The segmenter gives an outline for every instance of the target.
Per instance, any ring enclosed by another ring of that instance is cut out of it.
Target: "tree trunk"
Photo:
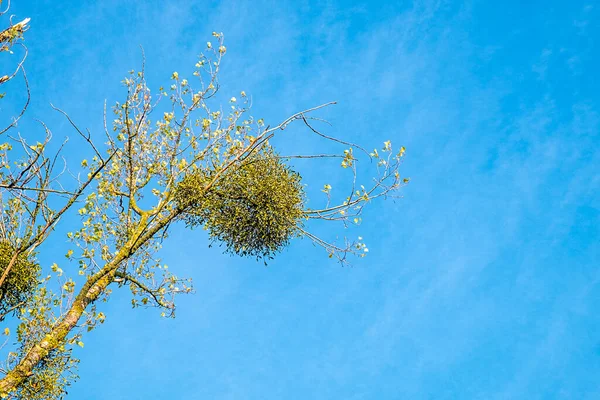
[[[113,280],[115,271],[114,266],[111,264],[106,266],[88,281],[84,286],[76,298],[67,314],[64,317],[53,329],[22,358],[17,366],[7,374],[4,378],[0,380],[0,396],[4,397],[8,395],[27,379],[31,375],[34,368],[50,351],[58,347],[67,337],[69,333],[77,324],[84,311],[90,303],[94,302]]]

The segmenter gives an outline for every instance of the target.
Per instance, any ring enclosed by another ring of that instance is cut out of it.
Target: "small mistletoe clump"
[[[18,255],[7,276],[0,289],[0,315],[4,315],[12,310],[20,304],[26,301],[32,294],[38,285],[40,269],[39,265],[24,253]],[[4,273],[15,253],[15,249],[13,245],[6,240],[0,240],[0,276]]]
[[[290,239],[299,235],[299,229],[305,215],[303,210],[304,194],[300,175],[292,170],[277,157],[270,148],[256,152],[231,167],[222,174],[206,192],[207,183],[211,181],[210,177],[200,171],[190,174],[179,183],[176,199],[188,226],[203,225],[213,239],[225,243],[228,252],[243,256],[251,256],[259,258],[270,258],[288,244]]]

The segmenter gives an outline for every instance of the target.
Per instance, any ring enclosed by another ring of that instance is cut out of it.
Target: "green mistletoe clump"
[[[290,239],[299,235],[304,213],[304,193],[300,175],[287,166],[269,147],[256,152],[236,163],[215,179],[211,174],[199,169],[187,175],[179,184],[176,193],[176,200],[188,226],[202,226],[209,231],[210,238],[225,244],[228,252],[243,256],[252,256],[258,258],[270,258],[288,244]]]
[[[28,299],[35,290],[38,285],[40,266],[33,259],[25,253],[21,253],[17,257],[0,289],[0,315],[4,315],[13,310]],[[0,240],[0,276],[4,273],[15,253],[16,249],[8,240]]]

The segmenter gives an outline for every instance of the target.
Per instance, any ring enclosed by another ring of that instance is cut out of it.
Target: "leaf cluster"
[[[299,228],[304,218],[304,191],[301,181],[301,176],[284,163],[271,149],[267,147],[250,155],[227,170],[216,179],[204,171],[198,170],[186,176],[178,185],[175,197],[179,207],[183,210],[183,218],[189,226],[203,225],[209,232],[211,239],[225,243],[228,252],[242,256],[250,256],[258,258],[270,258],[288,244],[291,238],[299,235]]]
[[[25,20],[20,22],[7,28],[0,32],[0,51],[8,51],[13,43],[17,40],[21,39],[25,30],[27,29],[27,25],[25,25],[29,22],[29,18]]]

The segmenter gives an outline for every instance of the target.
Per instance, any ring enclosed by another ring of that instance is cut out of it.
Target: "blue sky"
[[[35,117],[48,122],[57,137],[72,135],[64,121],[50,109],[50,102],[68,111],[77,122],[101,136],[103,102],[122,101],[125,92],[120,82],[128,70],[140,67],[140,45],[144,46],[150,86],[166,85],[172,72],[189,73],[213,30],[224,32],[228,49],[221,79],[224,98],[244,90],[253,96],[255,114],[272,124],[299,110],[335,99],[339,104],[321,114],[334,124],[326,132],[374,148],[389,139],[408,148],[402,174],[412,177],[400,200],[372,203],[359,230],[369,245],[370,255],[343,269],[307,241],[296,241],[269,266],[221,254],[218,247],[208,248],[204,233],[176,228],[162,251],[163,260],[176,272],[193,277],[197,294],[180,299],[176,320],[162,320],[155,310],[131,310],[127,291],[117,292],[103,308],[108,322],[85,338],[79,381],[69,392],[73,399],[564,399],[595,399],[600,397],[600,150],[600,80],[595,78],[599,68],[600,8],[591,1],[346,2],[266,1],[208,2],[110,1],[95,2],[15,1],[11,13],[32,19],[27,38],[30,54],[27,65],[33,97],[26,121],[18,127],[26,135],[41,134],[32,122]],[[329,172],[303,165],[303,175],[312,187],[341,184],[344,177],[336,166]],[[319,143],[305,140],[307,133],[299,127],[288,132],[280,144],[284,150],[300,147],[318,150]],[[62,259],[64,242],[58,237],[43,256],[51,261],[54,248]],[[344,234],[339,226],[318,227],[324,235]]]

